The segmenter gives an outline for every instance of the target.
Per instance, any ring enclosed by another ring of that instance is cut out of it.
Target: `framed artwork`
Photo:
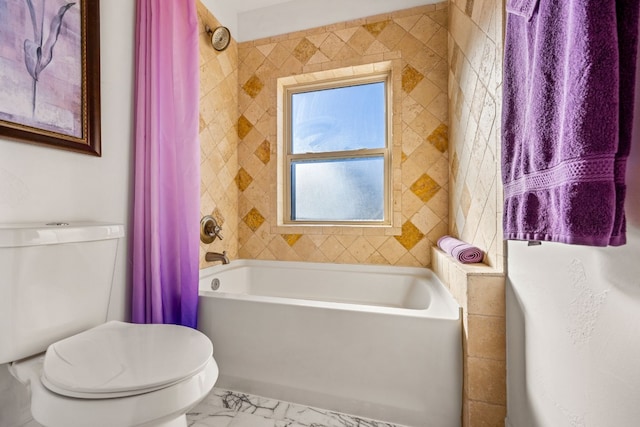
[[[0,136],[31,143],[46,145],[96,156],[101,156],[100,119],[100,77],[99,0],[77,0],[73,2],[66,0],[0,0]]]

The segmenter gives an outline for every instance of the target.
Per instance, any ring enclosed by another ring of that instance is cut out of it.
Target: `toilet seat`
[[[177,383],[152,392],[117,398],[93,399],[85,399],[73,398],[50,391],[40,380],[44,355],[23,362],[20,370],[30,379],[32,415],[37,422],[47,427],[85,427],[89,424],[93,427],[121,427],[140,426],[187,427],[185,414],[206,396],[214,386],[219,372],[214,359],[210,358],[203,370],[195,375]]]
[[[213,348],[209,339],[200,332],[190,328],[174,325],[130,324],[116,321],[112,321],[52,344],[45,353],[41,382],[50,391],[65,396],[86,399],[101,399],[139,395],[171,386],[199,373],[212,358]]]

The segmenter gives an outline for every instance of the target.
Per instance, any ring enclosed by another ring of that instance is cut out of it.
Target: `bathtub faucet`
[[[229,259],[227,256],[226,251],[221,252],[223,253],[211,252],[207,252],[205,255],[205,259],[207,262],[211,262],[220,261],[224,264],[229,264]]]

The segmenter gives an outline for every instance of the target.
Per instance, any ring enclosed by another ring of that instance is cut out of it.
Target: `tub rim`
[[[287,305],[292,305],[333,310],[344,310],[367,313],[448,320],[462,320],[462,308],[439,278],[431,269],[424,267],[394,266],[388,265],[323,263],[317,262],[240,259],[234,259],[228,264],[213,265],[200,270],[198,292],[199,297],[209,297],[260,303]],[[208,282],[204,282],[219,273],[232,269],[246,267],[274,267],[274,264],[283,265],[279,268],[292,268],[301,270],[318,269],[338,271],[347,269],[352,272],[362,272],[382,274],[393,274],[390,269],[397,273],[407,275],[426,281],[433,298],[437,302],[424,309],[418,309],[361,304],[275,296],[270,296],[208,290]]]

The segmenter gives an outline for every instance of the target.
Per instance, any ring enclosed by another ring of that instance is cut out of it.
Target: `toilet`
[[[218,368],[214,359],[212,342],[199,331],[178,325],[134,324],[107,320],[109,304],[118,247],[123,244],[124,228],[120,225],[97,223],[52,223],[0,225],[0,364],[8,363],[11,374],[31,391],[31,413],[37,422],[47,427],[122,426],[141,426],[186,427],[186,413],[209,393],[218,377]]]

